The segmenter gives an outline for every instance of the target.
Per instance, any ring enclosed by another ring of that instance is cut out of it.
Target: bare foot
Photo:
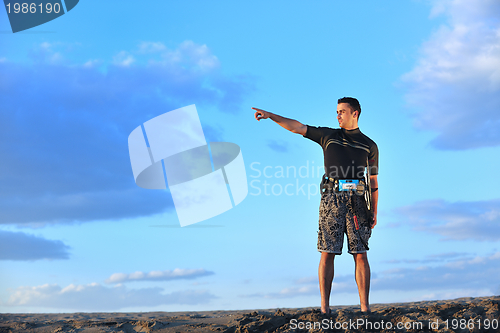
[[[321,313],[326,314],[331,314],[331,311],[329,307],[325,309],[322,308],[321,311]]]

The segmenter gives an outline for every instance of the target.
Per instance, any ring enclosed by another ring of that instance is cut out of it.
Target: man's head
[[[361,111],[361,107],[358,100],[354,98],[350,97],[344,97],[339,99],[338,98],[337,114],[337,118],[339,122],[339,127],[347,129],[354,129],[358,127],[358,121]]]

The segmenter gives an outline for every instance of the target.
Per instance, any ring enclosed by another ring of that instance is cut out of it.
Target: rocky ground
[[[38,333],[53,332],[76,332],[81,333],[120,332],[124,333],[151,332],[165,333],[184,332],[256,333],[267,332],[500,332],[499,296],[470,298],[441,301],[429,301],[406,303],[378,304],[372,305],[372,313],[366,314],[359,312],[359,308],[347,306],[332,307],[332,313],[328,315],[321,314],[317,308],[243,311],[215,311],[178,313],[166,312],[122,313],[81,313],[59,314],[0,314],[0,333],[34,332]]]

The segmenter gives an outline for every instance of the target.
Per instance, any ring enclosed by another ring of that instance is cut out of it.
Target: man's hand
[[[377,215],[376,211],[373,215],[373,220],[371,225],[371,229],[373,229],[377,223]]]
[[[307,126],[293,119],[286,118],[270,112],[257,108],[252,107],[252,109],[256,110],[255,115],[255,119],[259,120],[269,118],[284,128],[294,133],[305,135],[307,131]]]
[[[256,110],[255,115],[256,120],[260,121],[262,119],[266,119],[270,117],[271,113],[264,110],[252,107],[252,109]]]

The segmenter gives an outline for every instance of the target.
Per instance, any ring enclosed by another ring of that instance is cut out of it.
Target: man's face
[[[357,118],[355,118],[354,115],[357,117],[358,111],[354,112],[353,108],[347,103],[340,103],[337,107],[337,117],[339,124],[340,128],[353,129],[357,127],[356,122]]]

